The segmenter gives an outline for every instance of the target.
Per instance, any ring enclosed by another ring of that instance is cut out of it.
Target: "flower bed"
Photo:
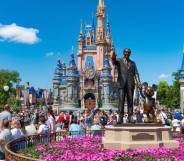
[[[172,150],[164,147],[160,148],[142,149],[122,151],[123,150],[108,150],[103,147],[101,137],[83,137],[79,138],[67,138],[59,142],[51,143],[47,145],[40,145],[32,147],[26,149],[21,152],[25,155],[32,156],[35,158],[38,158],[42,160],[49,161],[135,161],[184,161],[184,138],[180,138],[176,139],[180,142],[180,145],[178,149]]]

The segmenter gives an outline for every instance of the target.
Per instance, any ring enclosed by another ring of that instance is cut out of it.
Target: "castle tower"
[[[82,71],[83,61],[83,53],[84,41],[83,28],[82,21],[81,19],[80,30],[80,31],[78,39],[78,68],[81,72]]]
[[[73,51],[72,50],[71,59],[68,66],[67,70],[67,74],[66,78],[67,84],[66,91],[67,89],[67,97],[66,102],[63,103],[63,107],[62,110],[67,110],[68,112],[68,110],[72,111],[73,109],[73,111],[78,110],[79,91],[79,73],[77,69],[77,66],[76,65]]]
[[[106,29],[106,41],[108,45],[111,45],[111,33],[110,24],[107,16]]]
[[[104,25],[105,15],[105,5],[104,0],[99,0],[99,4],[98,4],[96,16],[97,16],[97,20],[96,37],[97,53],[97,60],[96,64],[98,72],[99,71],[101,71],[103,67],[103,63],[105,52],[106,54],[105,39],[105,29]]]
[[[180,106],[182,113],[184,110],[184,49],[183,52],[183,56],[182,63],[180,71],[180,80],[179,78],[180,86]]]
[[[60,93],[59,88],[61,80],[61,74],[62,76],[61,69],[62,68],[60,60],[58,59],[56,67],[54,74],[53,83],[53,88],[54,102],[54,107],[58,108],[60,101],[59,103],[59,99]]]
[[[102,82],[102,89],[104,104],[103,102],[102,110],[106,110],[106,111],[111,109],[113,110],[117,110],[117,108],[115,108],[115,106],[111,103],[112,87],[112,77],[111,70],[112,70],[109,60],[108,56],[106,53],[104,60],[104,62],[101,76]]]

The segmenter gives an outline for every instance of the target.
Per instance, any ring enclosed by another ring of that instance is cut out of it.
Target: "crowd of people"
[[[60,112],[58,115],[57,110],[55,110],[50,106],[45,111],[36,109],[29,110],[27,109],[22,109],[18,112],[12,112],[9,105],[5,105],[4,110],[0,114],[0,159],[4,159],[5,156],[4,151],[4,145],[9,141],[13,139],[17,139],[24,136],[32,135],[36,135],[56,132],[64,130],[68,132],[69,136],[76,137],[89,134],[94,136],[97,135],[102,135],[102,132],[105,126],[114,125],[119,124],[119,115],[118,111],[113,111],[111,110],[107,111],[103,111],[99,109],[69,112]],[[161,110],[156,110],[155,112],[156,118],[156,122],[166,125],[171,127],[173,132],[179,132],[184,134],[184,117],[181,112],[177,111],[173,112],[169,112],[163,109]],[[147,115],[145,114],[143,109],[136,109],[131,119],[131,123],[142,123],[147,122]],[[128,123],[128,114],[125,114],[123,118],[123,123]]]

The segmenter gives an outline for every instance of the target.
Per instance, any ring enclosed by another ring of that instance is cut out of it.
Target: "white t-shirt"
[[[17,139],[23,136],[24,136],[24,135],[21,129],[15,128],[11,130],[12,136],[13,139]]]
[[[162,121],[161,119],[163,125],[164,124],[166,123],[165,120],[167,120],[167,116],[165,112],[161,112],[161,117]]]
[[[42,134],[49,132],[49,127],[45,124],[41,124],[39,127],[38,132]]]
[[[11,121],[11,117],[12,119],[11,114],[11,113],[7,111],[4,111],[0,113],[0,121],[4,121],[2,120],[6,119],[8,120]]]
[[[28,135],[34,135],[36,133],[36,129],[34,125],[32,124],[30,125],[29,125],[25,127],[26,133],[26,135],[30,136]]]
[[[10,141],[12,138],[11,131],[8,129],[3,129],[0,134],[0,140],[2,140],[6,142]],[[4,152],[4,144],[0,144],[0,151],[3,152]]]
[[[184,129],[184,119],[182,119],[181,121],[181,125]]]
[[[9,129],[5,129],[1,131],[0,136],[0,140],[3,140],[8,142],[9,141],[12,139],[12,135],[10,130]]]
[[[54,126],[55,126],[55,121],[54,117],[50,115],[48,118],[48,119],[46,124],[51,128],[52,123],[53,125]],[[52,129],[50,130],[54,130],[56,129]],[[54,127],[54,128],[55,128],[56,127]]]
[[[172,126],[174,127],[178,127],[179,125],[179,121],[176,119],[175,118],[172,122]]]

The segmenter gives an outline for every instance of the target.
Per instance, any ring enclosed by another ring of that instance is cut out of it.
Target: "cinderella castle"
[[[117,78],[117,71],[109,59],[109,55],[115,52],[115,48],[111,38],[111,31],[109,22],[106,16],[106,8],[104,0],[99,0],[97,8],[96,18],[97,22],[95,24],[95,20],[93,17],[91,24],[85,25],[85,29],[83,29],[82,21],[80,27],[80,32],[78,38],[78,53],[75,59],[74,52],[71,53],[71,59],[68,64],[62,63],[62,61],[58,60],[55,71],[53,80],[54,106],[61,110],[76,110],[87,109],[100,108],[104,110],[112,109],[117,110],[119,98]],[[77,64],[75,60],[77,59]]]

